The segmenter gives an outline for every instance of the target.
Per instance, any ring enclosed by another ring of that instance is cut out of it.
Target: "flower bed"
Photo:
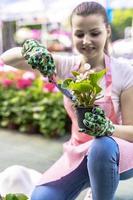
[[[7,71],[9,72],[0,71],[0,127],[11,128],[17,129],[21,132],[33,132],[40,133],[47,137],[59,137],[66,134],[65,126],[67,118],[66,112],[63,106],[62,94],[58,91],[53,84],[47,82],[40,76],[38,76],[31,72],[22,71],[16,70],[18,71]]]

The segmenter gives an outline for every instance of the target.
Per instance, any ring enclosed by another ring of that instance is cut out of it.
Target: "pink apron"
[[[64,176],[68,174],[78,167],[84,158],[89,152],[91,144],[93,140],[93,137],[86,134],[78,131],[79,130],[77,120],[76,114],[71,101],[66,97],[64,97],[64,105],[72,121],[72,132],[70,140],[63,145],[64,152],[60,159],[55,162],[56,163],[44,173],[38,185],[57,180]],[[106,82],[105,96],[101,99],[96,102],[98,104],[103,108],[106,113],[106,116],[110,119],[111,119],[114,124],[118,124],[118,121],[115,116],[115,112],[111,96],[112,80],[110,62],[109,58],[105,55],[105,62],[106,68],[108,68],[107,72],[105,76],[105,84]],[[133,168],[133,143],[128,142],[124,140],[114,137],[113,138],[117,143],[119,147],[120,155],[119,172],[122,172],[127,170]]]

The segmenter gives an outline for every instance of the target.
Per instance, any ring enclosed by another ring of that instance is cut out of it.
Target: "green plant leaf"
[[[73,71],[71,72],[74,77],[76,77],[80,75],[80,73],[76,71]]]
[[[90,78],[89,78],[91,83],[93,86],[97,85],[99,80],[105,75],[106,71],[106,69],[103,69],[103,70],[90,74]]]
[[[84,92],[82,93],[87,92],[92,89],[92,87],[90,83],[91,82],[86,80],[82,82],[74,82],[76,83],[72,82],[71,82],[68,88],[73,91]]]
[[[14,194],[11,193],[7,194],[4,198],[4,200],[26,200],[29,198],[24,194],[20,193],[16,193]]]
[[[97,96],[102,90],[102,89],[97,83],[94,88],[93,86],[93,90],[95,90]]]
[[[61,85],[62,88],[67,89],[71,82],[73,82],[73,79],[72,78],[68,78],[66,79],[65,79]]]
[[[28,198],[25,194],[21,193],[17,193],[15,194],[18,199],[19,200],[27,200]]]

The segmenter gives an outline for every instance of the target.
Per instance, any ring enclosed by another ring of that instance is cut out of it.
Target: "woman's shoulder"
[[[132,67],[131,62],[127,59],[121,57],[117,58],[111,57],[111,64],[112,76],[114,77],[114,81],[119,82],[119,84],[121,87],[121,89],[125,89],[131,87],[129,86],[133,86],[133,65]]]
[[[126,70],[124,71],[131,70],[132,72],[133,67],[130,60],[125,58],[121,57],[116,58],[111,56],[110,58],[111,60],[111,67],[116,69],[117,70],[121,71],[119,70]]]

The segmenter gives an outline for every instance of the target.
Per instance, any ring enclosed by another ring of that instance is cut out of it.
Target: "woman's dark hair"
[[[76,7],[72,12],[71,16],[70,17],[70,22],[72,27],[72,19],[74,15],[82,16],[86,16],[94,14],[98,14],[102,16],[103,16],[104,21],[107,26],[109,24],[108,19],[108,18],[105,8],[100,4],[96,2],[92,1],[87,1],[89,2],[83,2]],[[108,45],[109,41],[107,39],[105,46],[105,52],[108,53]]]
[[[76,7],[72,12],[71,17],[70,15],[71,25],[72,23],[72,19],[73,15],[86,16],[93,14],[98,14],[102,15],[105,23],[108,24],[108,19],[106,11],[104,7],[100,4],[96,2],[92,1],[93,2],[83,2]]]

